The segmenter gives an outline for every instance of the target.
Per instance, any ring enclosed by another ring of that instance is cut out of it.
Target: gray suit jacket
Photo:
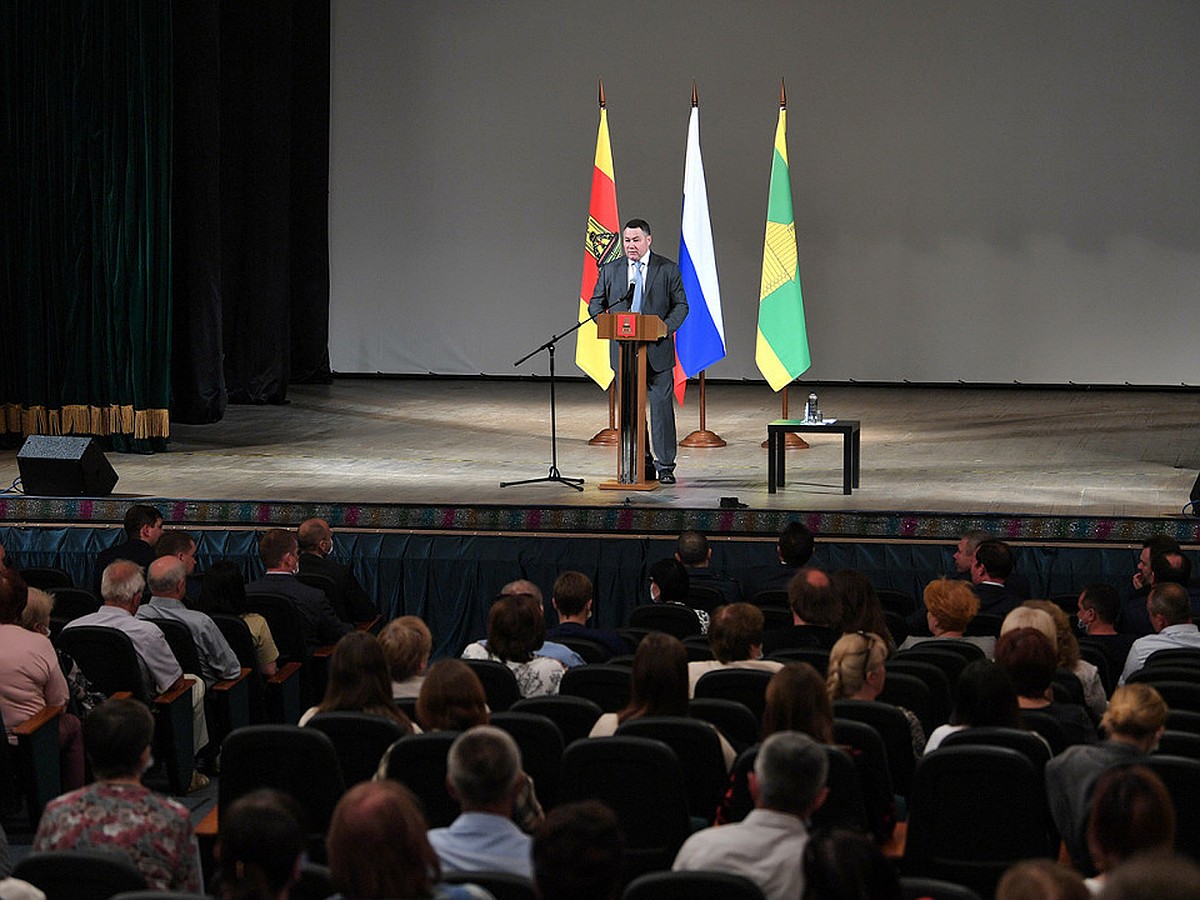
[[[674,365],[674,346],[671,337],[687,316],[688,305],[679,270],[674,262],[652,251],[646,262],[644,279],[642,313],[658,315],[666,324],[668,331],[665,337],[647,347],[647,361],[649,368],[655,371],[670,370]],[[624,255],[599,268],[594,294],[588,306],[589,315],[603,310],[603,301],[607,298],[610,307],[616,304],[629,290],[629,261]],[[621,304],[617,311],[628,311],[629,307],[629,303]]]

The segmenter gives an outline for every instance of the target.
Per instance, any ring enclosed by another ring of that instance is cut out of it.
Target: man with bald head
[[[301,574],[312,574],[324,576],[330,579],[333,585],[333,591],[330,600],[338,617],[348,623],[368,622],[375,619],[380,612],[349,566],[344,565],[331,558],[334,543],[330,526],[326,520],[319,518],[311,518],[300,524],[297,534],[300,553],[299,570]]]
[[[184,624],[191,634],[197,649],[201,667],[199,674],[210,689],[216,681],[238,678],[241,670],[237,657],[218,627],[208,615],[185,607],[183,600],[186,592],[187,564],[176,556],[161,556],[149,566],[148,585],[152,595],[149,601],[139,606],[136,615],[141,620],[172,620]]]

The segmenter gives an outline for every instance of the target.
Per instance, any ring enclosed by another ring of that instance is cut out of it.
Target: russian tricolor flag
[[[676,352],[674,383],[677,401],[682,405],[688,379],[726,356],[724,331],[717,272],[699,137],[698,106],[694,104],[691,110],[686,151],[679,267],[689,306],[689,314],[674,336]]]

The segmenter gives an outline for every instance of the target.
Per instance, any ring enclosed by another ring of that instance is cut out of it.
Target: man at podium
[[[625,224],[622,236],[624,255],[600,267],[593,296],[587,309],[591,315],[612,309],[657,315],[666,325],[667,335],[647,347],[647,390],[654,469],[661,484],[673,484],[677,442],[672,402],[674,351],[672,336],[687,316],[688,305],[679,270],[675,262],[651,251],[651,228],[645,220],[634,218]]]

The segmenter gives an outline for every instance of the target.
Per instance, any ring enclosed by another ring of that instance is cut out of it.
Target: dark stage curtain
[[[2,5],[0,35],[3,48],[5,125],[0,183],[3,230],[0,240],[0,312],[3,364],[0,368],[0,434],[87,434],[109,436],[115,449],[148,452],[166,446],[171,363],[171,264],[169,236],[171,209],[171,4],[161,3],[13,0]]]

